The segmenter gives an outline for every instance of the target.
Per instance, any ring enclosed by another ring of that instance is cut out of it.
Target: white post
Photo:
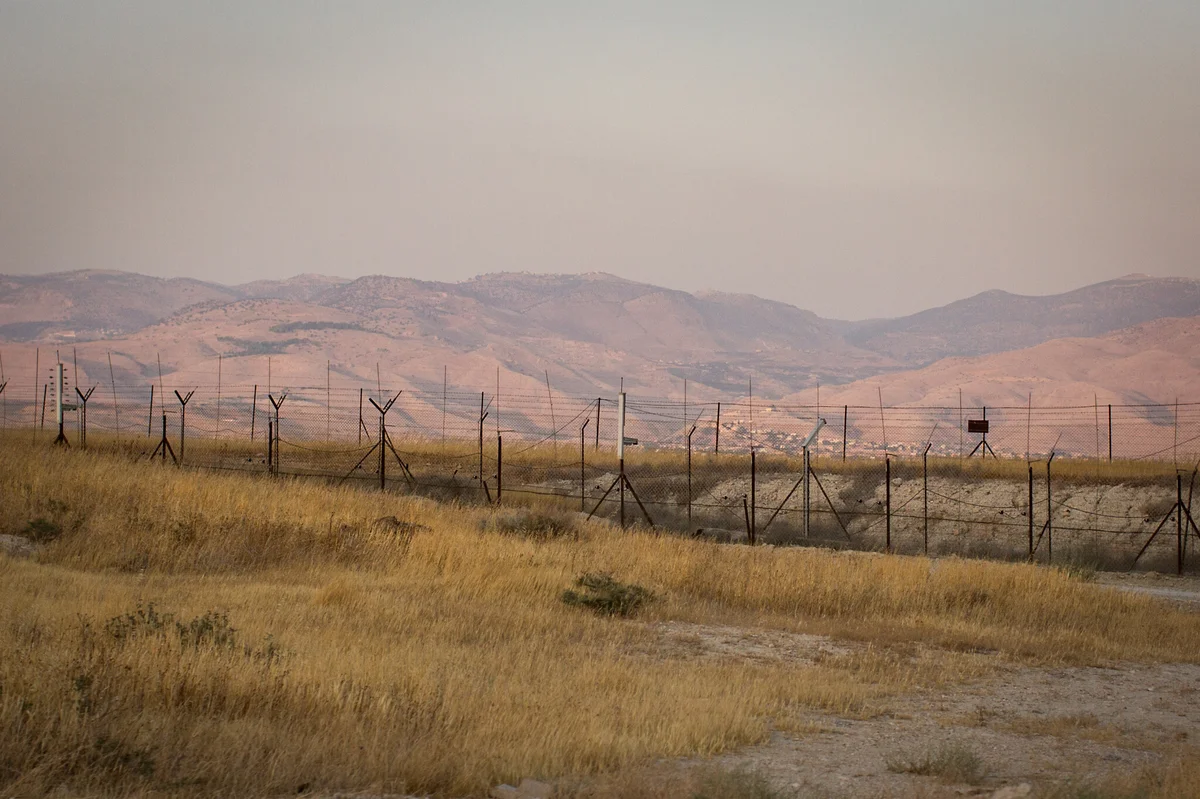
[[[56,364],[55,379],[55,386],[56,422],[61,431],[64,421],[64,399],[63,395],[64,387],[64,365],[60,362]]]

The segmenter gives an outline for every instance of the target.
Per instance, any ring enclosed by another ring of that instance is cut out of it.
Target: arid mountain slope
[[[375,380],[376,368],[397,386],[440,387],[447,372],[453,385],[483,388],[496,384],[544,391],[547,371],[554,390],[579,394],[610,393],[622,384],[638,394],[680,396],[685,378],[694,398],[743,396],[752,378],[757,397],[795,397],[821,383],[829,400],[869,391],[866,404],[875,403],[878,385],[885,386],[888,404],[942,400],[961,386],[982,398],[1037,393],[1044,401],[1103,392],[1125,399],[1185,395],[1198,368],[1170,337],[1186,336],[1200,311],[1200,281],[1131,277],[1052,297],[1024,297],[992,292],[903,319],[853,323],[823,319],[810,311],[749,295],[681,292],[598,273],[575,275],[490,274],[455,284],[374,275],[353,280],[314,275],[224,287],[193,280],[167,280],[114,272],[78,272],[38,277],[0,277],[0,353],[9,372],[23,375],[34,367],[35,349],[74,349],[84,373],[107,378],[107,352],[113,352],[113,371],[133,382],[157,375],[158,362],[181,383],[213,383],[220,356],[224,379],[260,383],[277,377],[299,383],[322,384],[325,372],[357,382]],[[1144,324],[1118,336],[1111,330],[1169,313],[1191,318]],[[1014,349],[990,359],[954,357]],[[1045,343],[1047,339],[1069,334],[1075,338]],[[904,371],[943,358],[925,369]]]
[[[976,355],[1020,349],[1058,338],[1097,336],[1159,318],[1200,316],[1200,281],[1182,278],[1152,278],[1136,274],[1057,295],[1038,297],[992,291],[903,318],[852,323],[845,334],[848,342],[913,366],[928,364],[945,357]]]
[[[821,402],[832,405],[875,405],[881,392],[885,405],[928,405],[956,407],[961,389],[965,405],[1026,405],[1032,392],[1034,405],[1065,405],[1171,403],[1177,398],[1200,399],[1200,317],[1155,320],[1094,338],[1062,338],[1020,350],[968,358],[947,358],[924,368],[895,373],[822,389]],[[808,390],[790,396],[788,401],[815,403],[816,391]]]

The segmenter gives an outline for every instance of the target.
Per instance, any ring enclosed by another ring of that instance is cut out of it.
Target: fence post
[[[380,487],[381,491],[386,490],[386,453],[387,449],[386,444],[386,415],[381,411],[379,425],[379,469]]]
[[[478,439],[478,477],[481,493],[486,495],[486,490],[484,486],[484,456],[483,452],[484,422],[486,415],[484,404],[484,392],[481,392],[480,411]]]
[[[267,457],[268,473],[274,476],[273,453],[274,442],[273,421],[269,415],[268,420],[268,446]]]
[[[885,550],[888,554],[892,552],[891,539],[891,470],[890,457],[885,456],[885,546]]]
[[[1028,467],[1028,558],[1031,563],[1034,561],[1034,471],[1031,463]]]
[[[806,539],[810,537],[810,452],[807,446],[803,448],[803,517],[803,534]]]
[[[721,408],[721,403],[718,401],[716,411],[716,418],[715,437],[714,454],[719,454],[719,444],[721,424],[720,422]]]
[[[1112,406],[1110,403],[1108,406],[1108,459],[1111,464],[1113,460],[1113,439],[1112,432],[1113,434],[1112,415]]]
[[[1184,533],[1183,516],[1184,506],[1182,498],[1182,478],[1181,474],[1177,472],[1177,500],[1175,512],[1177,527],[1177,574],[1182,577],[1184,570]]]
[[[848,421],[848,405],[844,405],[843,426],[843,435],[842,458],[843,463],[846,463],[847,451]]]
[[[757,531],[756,522],[756,451],[752,446],[751,451],[751,466],[750,499],[749,507],[750,515],[750,545],[756,544],[756,535]]]
[[[148,437],[152,437],[152,430],[154,414],[154,383],[151,381],[150,404],[150,408],[148,418],[148,426],[147,433]]]
[[[255,438],[255,427],[257,403],[257,384],[254,384],[252,406],[251,431],[251,442],[253,442]]]
[[[1052,451],[1047,463],[1046,475],[1047,497],[1047,511],[1048,513],[1046,525],[1047,547],[1048,556],[1047,563],[1052,563],[1052,516],[1053,510],[1052,506],[1051,485],[1051,466],[1055,453]]]
[[[502,496],[502,436],[498,434],[497,439],[497,484],[496,505],[500,505]]]
[[[581,504],[581,512],[586,512],[586,473],[585,450],[585,434],[586,428],[591,420],[586,418],[580,429],[580,486],[581,492],[580,496]]]
[[[928,511],[928,453],[931,447],[931,443],[928,443],[923,453],[923,492],[924,496],[923,501],[923,554],[928,555],[928,526],[929,522]]]
[[[594,449],[598,452],[600,440],[600,417],[602,398],[598,397],[597,399],[596,414],[595,438]]]
[[[692,502],[693,498],[692,483],[692,437],[696,429],[696,425],[693,425],[687,435],[687,522],[690,531],[692,523]]]

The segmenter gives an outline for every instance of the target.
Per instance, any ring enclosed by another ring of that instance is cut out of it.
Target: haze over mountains
[[[1194,344],[1200,327],[1200,280],[1132,276],[1042,298],[992,291],[903,318],[847,322],[753,295],[682,292],[595,273],[581,275],[489,274],[456,284],[380,276],[352,280],[312,275],[228,287],[193,279],[163,279],[122,272],[81,271],[40,276],[0,276],[0,343],[9,374],[32,367],[34,347],[75,347],[83,373],[106,378],[109,350],[120,381],[157,376],[157,359],[178,384],[209,383],[220,354],[228,381],[255,382],[268,357],[278,379],[323,384],[326,361],[337,378],[374,383],[377,363],[386,381],[399,387],[441,387],[444,368],[453,385],[477,389],[495,386],[497,366],[506,390],[544,390],[547,371],[555,391],[580,394],[611,393],[621,384],[642,395],[677,396],[686,377],[692,397],[742,396],[752,378],[757,397],[804,399],[819,382],[831,401],[868,402],[882,385],[891,404],[942,401],[962,387],[983,402],[1034,392],[1065,403],[1102,394],[1111,402],[1170,401],[1176,396],[1200,396],[1200,364]]]

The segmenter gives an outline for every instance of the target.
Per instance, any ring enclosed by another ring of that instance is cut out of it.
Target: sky
[[[1200,4],[1191,0],[994,0],[663,2],[472,2],[262,0],[233,2],[0,0],[0,273],[38,273],[89,268],[196,277],[229,284],[312,272],[350,277],[373,273],[452,281],[495,271],[602,272],[679,289],[750,292],[842,319],[899,316],[991,289],[1044,295],[1131,273],[1200,277]]]

